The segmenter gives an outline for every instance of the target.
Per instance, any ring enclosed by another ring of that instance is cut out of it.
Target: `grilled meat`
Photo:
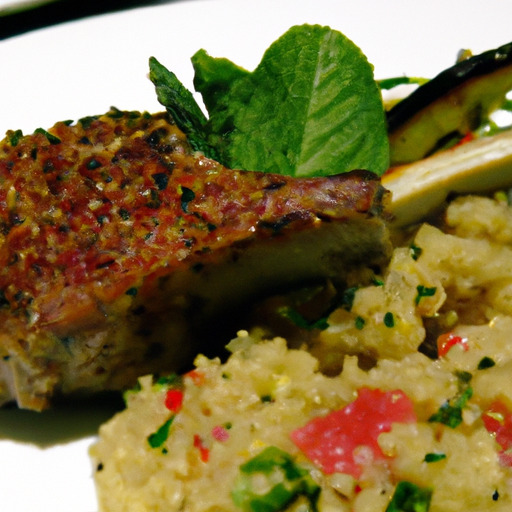
[[[380,215],[386,193],[374,175],[360,171],[328,178],[297,179],[271,174],[230,170],[192,151],[183,135],[165,114],[149,115],[112,109],[108,114],[71,123],[60,122],[48,131],[38,129],[32,136],[10,131],[0,147],[0,404],[15,400],[20,407],[41,410],[49,405],[53,396],[121,389],[133,385],[138,375],[182,369],[207,342],[200,339],[216,319],[232,317],[237,307],[254,296],[302,282],[342,276],[346,266],[362,260],[379,263],[389,250],[386,226]]]

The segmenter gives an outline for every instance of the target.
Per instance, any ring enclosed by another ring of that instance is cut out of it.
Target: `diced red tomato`
[[[305,425],[291,433],[291,439],[306,456],[327,474],[338,472],[350,474],[356,478],[360,477],[363,467],[377,460],[387,459],[378,445],[378,438],[381,433],[390,431],[393,423],[411,423],[417,421],[412,402],[401,390],[385,392],[377,389],[361,388],[358,393],[357,399],[342,409],[333,412],[324,417],[315,418]]]
[[[458,336],[451,332],[448,333],[442,334],[438,337],[437,341],[438,351],[438,356],[441,357],[445,356],[454,345],[460,345],[465,352],[469,349],[468,340],[465,338]]]
[[[195,433],[194,438],[194,447],[198,449],[200,454],[200,458],[202,462],[208,462],[209,458],[209,454],[210,452],[208,448],[204,445],[203,441],[199,435]]]
[[[482,419],[487,430],[491,433],[495,435],[495,439],[502,449],[499,454],[499,458],[502,465],[509,467],[512,467],[512,414],[505,404],[499,401],[495,401],[482,415]]]
[[[178,413],[181,409],[183,401],[183,391],[176,389],[171,389],[167,391],[165,399],[165,404],[166,408],[175,413]]]

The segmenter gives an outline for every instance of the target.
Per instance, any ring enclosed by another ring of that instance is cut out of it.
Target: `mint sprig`
[[[379,88],[373,77],[373,69],[359,48],[340,32],[318,25],[294,26],[270,46],[255,70],[250,72],[223,58],[212,58],[202,49],[191,58],[195,73],[194,86],[201,94],[208,113],[208,119],[202,119],[192,95],[183,93],[183,87],[171,72],[155,69],[157,61],[153,57],[150,62],[150,78],[156,86],[159,100],[175,119],[176,123],[209,155],[216,154],[216,159],[229,167],[278,173],[300,177],[323,176],[347,172],[354,169],[366,169],[381,175],[389,166],[389,151],[384,110]],[[173,89],[179,90],[180,94],[171,93]]]

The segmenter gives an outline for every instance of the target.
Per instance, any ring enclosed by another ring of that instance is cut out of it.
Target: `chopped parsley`
[[[240,471],[231,494],[234,504],[245,512],[278,512],[283,510],[300,496],[304,496],[309,502],[311,512],[318,512],[317,503],[321,489],[313,480],[307,470],[296,463],[290,454],[274,446],[270,446],[256,456],[240,466]]]
[[[446,454],[442,453],[427,453],[425,456],[424,461],[428,463],[430,463],[437,462],[441,460],[446,459]]]
[[[35,133],[43,134],[52,145],[53,145],[61,143],[61,139],[47,131],[42,128],[36,128]]]
[[[488,356],[484,356],[479,362],[477,368],[478,370],[482,370],[487,369],[492,367],[496,364],[494,360]]]
[[[427,420],[430,422],[436,422],[441,423],[451,428],[455,428],[461,424],[463,419],[462,416],[462,411],[471,397],[472,397],[473,391],[471,387],[467,387],[463,392],[458,394],[454,397],[443,404],[436,413],[435,413]]]
[[[423,249],[413,244],[412,243],[409,247],[411,256],[415,262],[420,257],[423,251]]]
[[[434,296],[438,288],[434,287],[426,287],[423,285],[418,285],[417,288],[417,294],[415,300],[415,304],[418,305],[423,297],[430,297]]]
[[[153,433],[148,436],[147,440],[151,448],[160,448],[167,440],[169,433],[170,427],[174,419],[174,415],[165,422]]]
[[[406,481],[400,481],[397,485],[392,498],[385,512],[428,512],[432,495],[433,489],[421,487],[413,483]]]
[[[387,312],[384,316],[383,322],[384,320],[384,325],[389,328],[393,328],[395,325],[395,320],[394,316],[392,312]]]
[[[358,330],[362,330],[363,329],[366,322],[365,323],[365,319],[360,316],[357,316],[355,320],[355,326]]]

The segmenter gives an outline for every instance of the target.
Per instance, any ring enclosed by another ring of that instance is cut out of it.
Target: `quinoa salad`
[[[512,507],[512,388],[510,384],[512,349],[509,340],[512,324],[512,210],[504,193],[488,197],[468,196],[454,199],[438,223],[426,223],[397,239],[389,265],[367,285],[354,288],[350,303],[331,312],[323,329],[316,329],[307,342],[295,347],[281,337],[268,337],[263,329],[242,330],[228,345],[231,355],[226,361],[197,356],[194,369],[182,376],[143,376],[136,388],[125,393],[126,408],[101,428],[98,441],[90,449],[101,511],[373,511],[506,511]]]

